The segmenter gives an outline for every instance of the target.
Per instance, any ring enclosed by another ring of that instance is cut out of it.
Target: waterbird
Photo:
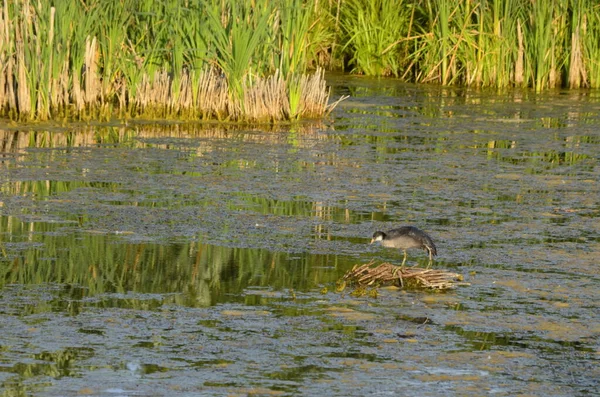
[[[437,249],[431,237],[425,231],[413,226],[404,226],[398,228],[392,229],[386,232],[376,231],[373,235],[370,244],[380,240],[382,246],[389,248],[396,248],[402,250],[404,254],[404,258],[400,267],[403,268],[407,258],[407,250],[411,248],[419,248],[428,252],[429,258],[429,263],[427,267],[431,266],[433,260],[433,256],[437,256]]]

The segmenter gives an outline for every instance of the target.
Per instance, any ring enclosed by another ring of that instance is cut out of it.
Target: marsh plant
[[[489,0],[485,1],[461,0],[397,0],[391,1],[345,0],[338,2],[340,22],[339,34],[343,50],[336,55],[345,58],[347,68],[353,72],[369,75],[394,75],[413,82],[478,86],[507,87],[514,86],[531,87],[537,90],[560,87],[600,87],[598,73],[600,62],[600,4],[594,0]]]
[[[532,87],[536,90],[559,87],[600,87],[600,4],[595,0],[221,0],[92,0],[72,1],[0,0],[0,113],[13,119],[90,118],[132,117],[227,120],[232,121],[275,121],[320,117],[330,112],[337,102],[330,103],[322,68],[338,68],[364,75],[397,77],[409,82],[499,87]]]
[[[406,38],[410,35],[414,8],[410,1],[403,0],[346,0],[340,11],[343,40],[346,43],[344,49],[348,51],[349,63],[352,67],[352,71],[363,74],[385,76],[390,75],[399,76],[403,70],[408,51],[409,40]]]
[[[419,13],[417,25],[421,30],[415,41],[416,50],[412,53],[415,81],[499,87],[522,86],[539,90],[564,86],[576,88],[582,86],[599,87],[600,81],[593,71],[597,69],[599,54],[597,49],[600,38],[598,34],[600,5],[592,0],[502,0],[477,1],[463,0],[421,0],[418,6]]]
[[[268,1],[200,0],[156,2],[149,0],[91,0],[79,2],[55,2],[20,0],[3,0],[0,21],[0,107],[5,115],[21,119],[76,118],[145,117],[211,119],[238,121],[268,121],[320,117],[330,111],[334,105],[328,105],[329,92],[321,69],[308,73],[305,53],[317,53],[310,46],[322,47],[322,43],[309,42],[309,30],[314,7],[301,1]]]

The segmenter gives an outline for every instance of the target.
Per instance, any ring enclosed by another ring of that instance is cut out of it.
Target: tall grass
[[[0,57],[3,67],[0,73],[0,108],[3,114],[20,119],[46,119],[50,117],[109,118],[117,114],[123,117],[211,118],[247,121],[273,121],[315,116],[313,102],[321,100],[319,118],[331,110],[325,85],[319,85],[323,92],[300,89],[298,81],[308,78],[306,53],[315,53],[308,32],[314,22],[315,3],[298,0],[291,2],[216,0],[170,0],[159,2],[148,0],[93,0],[82,2],[31,2],[27,0],[3,0],[0,22]],[[318,72],[313,75],[323,80],[323,74]]]
[[[324,78],[321,71],[308,75],[309,68],[345,66],[355,73],[378,76],[394,76],[412,82],[502,87],[521,86],[540,90],[557,87],[600,87],[600,7],[595,0],[281,0],[110,0],[64,1],[0,0],[0,114],[18,119],[140,117],[267,121],[319,116],[331,110],[324,82],[314,83],[309,90],[306,82]]]
[[[420,30],[422,34],[418,41],[418,49],[411,56],[415,59],[414,63],[419,65],[416,75],[416,80],[420,82],[435,82],[443,84],[449,84],[454,82],[458,71],[458,52],[460,41],[464,39],[465,28],[461,23],[459,3],[453,5],[451,0],[428,1],[423,4]]]
[[[452,52],[444,56],[451,62],[456,61],[447,72],[454,78],[452,67],[458,67],[458,76],[453,79],[444,78],[444,72],[439,80],[444,84],[460,82],[466,85],[507,87],[512,85],[533,87],[537,90],[562,86],[576,87],[592,85],[589,71],[595,55],[593,50],[586,52],[586,43],[590,43],[592,48],[600,39],[597,29],[598,21],[588,25],[589,16],[596,17],[597,7],[592,0],[533,0],[527,1],[509,0],[503,1],[495,0],[474,2],[465,0],[446,0],[436,3],[437,7],[422,8],[424,15],[435,22],[429,29],[433,32],[449,32]],[[422,40],[423,52],[429,54],[447,38],[440,34],[440,38]],[[443,52],[432,52],[440,54],[438,64],[432,59],[426,59],[424,68],[439,65],[444,70]],[[449,7],[450,13],[442,8],[443,3]],[[450,16],[448,24],[445,20],[446,15]]]
[[[407,44],[406,38],[409,34],[411,26],[411,7],[408,1],[402,0],[346,0],[340,12],[341,24],[344,36],[345,48],[349,49],[349,63],[353,67],[352,72],[369,75],[378,75],[383,76],[390,75],[397,76],[402,73],[405,61]]]
[[[532,66],[531,72],[533,81],[532,85],[538,91],[546,87],[553,88],[559,85],[560,81],[560,75],[559,70],[563,61],[561,51],[563,48],[563,44],[565,32],[565,10],[559,9],[562,4],[553,0],[548,0],[544,1],[536,1],[532,2],[530,21],[526,35],[529,39],[526,42],[526,52]]]
[[[208,10],[208,21],[210,28],[210,41],[216,48],[216,62],[227,78],[230,91],[232,102],[243,106],[243,98],[246,79],[251,77],[252,67],[258,70],[261,66],[257,59],[253,57],[269,32],[269,20],[272,16],[272,7],[265,0],[262,5],[253,7],[250,3],[236,2],[231,2],[227,8],[223,9],[213,8]],[[231,110],[234,115],[244,110],[235,108]]]
[[[314,10],[310,4],[306,4],[303,0],[281,0],[279,9],[276,14],[277,20],[274,27],[279,30],[278,41],[275,48],[279,50],[276,53],[276,64],[284,76],[305,70],[307,66],[307,54],[306,49],[309,45],[310,41],[309,35],[311,24],[314,20]]]
[[[410,81],[429,83],[503,87],[516,86],[528,86],[538,90],[563,86],[575,87],[586,86],[597,86],[598,52],[599,35],[598,6],[593,0],[436,0],[420,0],[382,3],[377,1],[346,0],[340,6],[341,41],[346,46],[343,55],[354,72],[372,75],[398,75],[393,71],[404,68],[400,76]],[[410,52],[402,52],[386,59],[386,43],[411,43]],[[372,17],[384,15],[391,21],[386,22],[386,35],[377,35],[377,26],[383,26],[383,18]],[[407,24],[407,9],[414,11]]]
[[[522,2],[513,0],[491,2],[488,10],[480,6],[476,11],[477,42],[476,47],[476,53],[474,57],[473,68],[467,68],[469,74],[465,82],[470,85],[485,86],[495,85],[502,87],[509,86],[513,81],[517,86],[517,75],[522,73],[522,68],[518,67],[520,53],[518,31],[517,25],[519,21],[518,17]]]
[[[582,22],[580,31],[581,35],[580,39],[582,43],[583,61],[584,65],[583,69],[585,72],[591,88],[600,88],[600,4],[596,4],[585,8],[581,11],[582,17],[581,22]]]

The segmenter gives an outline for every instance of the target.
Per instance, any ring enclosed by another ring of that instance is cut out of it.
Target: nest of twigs
[[[425,288],[439,290],[445,290],[454,288],[459,285],[468,285],[469,283],[464,283],[462,275],[438,269],[428,269],[416,267],[407,267],[401,268],[390,263],[383,263],[374,267],[374,260],[366,264],[356,265],[344,275],[343,280],[361,287],[395,285],[401,287]]]

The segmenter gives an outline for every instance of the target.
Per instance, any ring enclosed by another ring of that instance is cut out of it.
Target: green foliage
[[[0,113],[16,119],[81,118],[111,118],[115,106],[122,116],[179,117],[233,119],[270,119],[303,117],[306,90],[300,84],[307,69],[347,64],[354,73],[377,76],[395,76],[413,82],[499,87],[522,86],[540,90],[556,87],[600,87],[600,7],[595,0],[372,0],[311,1],[307,0],[163,0],[133,0],[45,1],[15,0],[2,3],[0,24]],[[321,94],[311,91],[311,95],[326,100],[326,88]]]
[[[420,34],[414,38],[415,49],[410,56],[416,82],[436,82],[442,84],[457,84],[504,87],[511,86],[530,86],[538,90],[556,87],[567,84],[572,87],[591,84],[588,73],[594,61],[594,48],[600,40],[596,29],[598,21],[588,22],[597,17],[597,6],[590,0],[539,0],[533,1],[505,0],[474,1],[466,0],[418,1],[418,13],[416,25]]]
[[[232,2],[222,9],[214,8],[208,10],[208,21],[211,35],[209,41],[216,50],[215,61],[226,76],[234,100],[243,103],[244,86],[246,78],[253,68],[257,71],[263,71],[264,63],[261,59],[257,59],[255,55],[258,51],[259,46],[264,45],[269,33],[269,21],[272,15],[272,7],[268,1],[264,1],[262,5],[255,5],[243,2]]]
[[[307,64],[307,54],[306,49],[310,44],[309,39],[310,25],[314,18],[313,13],[313,9],[302,0],[281,0],[279,8],[279,20],[280,31],[278,35],[279,41],[276,47],[278,51],[279,60],[277,63],[279,68],[284,76],[306,70]]]
[[[306,100],[296,84],[288,89],[285,84],[291,84],[308,71],[309,54],[316,54],[327,34],[309,34],[319,17],[315,15],[318,6],[303,0],[273,2],[266,0],[258,0],[243,2],[231,0],[167,0],[159,2],[148,0],[94,0],[83,2],[37,2],[31,5],[30,0],[16,0],[2,11],[0,38],[0,59],[6,67],[2,71],[4,84],[0,86],[0,111],[19,118],[46,119],[61,111],[64,117],[91,118],[112,118],[112,107],[117,105],[122,117],[138,116],[163,117],[175,116],[228,118],[236,120],[261,118],[261,112],[270,114],[267,118],[275,120],[277,114],[295,118],[303,116],[297,111],[289,112],[289,100],[294,109],[301,109],[300,102]],[[280,68],[284,79],[272,79],[278,84],[258,83],[268,80]],[[222,86],[230,93],[228,98],[222,98]],[[282,90],[290,95],[287,99],[279,97]],[[279,110],[268,109],[269,106],[281,106]],[[318,97],[327,100],[328,96],[321,93]],[[326,102],[321,107],[325,112]]]
[[[589,86],[593,88],[600,88],[600,3],[586,8],[582,12],[582,24],[581,28],[583,47],[583,61],[585,65],[584,69],[589,80]]]
[[[347,0],[341,10],[341,25],[346,43],[344,48],[349,50],[350,63],[353,67],[352,71],[356,73],[381,76],[392,75],[397,76],[401,73],[404,60],[405,39],[410,29],[411,9],[407,1],[399,0],[388,1],[384,0]]]
[[[557,4],[554,0],[533,1],[530,13],[530,20],[527,25],[526,36],[526,43],[527,57],[530,61],[532,67],[533,81],[533,87],[538,91],[546,87],[555,87],[558,76],[556,74],[557,62],[561,62],[557,58],[558,54],[556,52],[558,41],[562,35],[562,23],[559,10],[557,8]]]
[[[519,51],[518,25],[522,2],[518,0],[510,0],[502,1],[496,0],[491,2],[489,11],[479,7],[477,11],[478,25],[477,61],[475,72],[472,79],[467,79],[467,84],[505,87],[510,85],[515,80],[515,66],[519,57]]]

